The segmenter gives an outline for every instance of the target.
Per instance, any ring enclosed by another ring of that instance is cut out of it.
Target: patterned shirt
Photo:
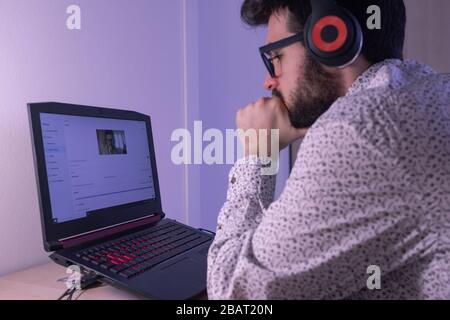
[[[261,162],[255,157],[237,162],[230,172],[230,182],[226,201],[219,215],[217,233],[209,252],[208,263],[208,294],[211,299],[450,299],[450,76],[439,75],[429,68],[414,61],[387,60],[373,66],[357,79],[344,97],[338,99],[309,131],[300,148],[297,160],[280,198],[274,202],[275,177],[261,175]]]

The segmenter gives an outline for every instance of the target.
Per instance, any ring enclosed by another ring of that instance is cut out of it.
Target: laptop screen
[[[40,115],[51,207],[54,223],[62,223],[85,218],[102,210],[155,199],[156,197],[146,125],[144,121],[125,120],[44,113]]]

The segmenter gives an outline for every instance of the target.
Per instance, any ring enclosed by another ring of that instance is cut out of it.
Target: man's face
[[[272,53],[272,57],[279,56],[274,62],[276,77],[272,78],[268,73],[263,86],[268,90],[272,90],[273,96],[280,97],[288,109],[292,125],[296,128],[308,128],[312,126],[320,116],[326,112],[329,108],[339,97],[338,82],[334,74],[328,71],[311,57],[302,43],[298,42],[286,47],[278,50]],[[288,10],[281,10],[277,13],[272,15],[268,24],[268,31],[267,42],[271,43],[293,35],[293,33],[289,32],[287,26]]]
[[[107,134],[106,137],[106,144],[109,146],[111,146],[113,141],[113,136],[111,134]]]

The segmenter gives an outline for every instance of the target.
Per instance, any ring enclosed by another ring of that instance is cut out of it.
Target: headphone
[[[346,9],[338,5],[335,0],[311,0],[312,12],[305,25],[304,33],[305,45],[316,61],[324,65],[331,67],[337,67],[342,68],[354,62],[361,53],[363,45],[363,35],[361,25],[352,13]]]

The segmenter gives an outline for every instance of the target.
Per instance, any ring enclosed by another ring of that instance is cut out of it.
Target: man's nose
[[[272,91],[277,88],[279,84],[277,79],[273,78],[272,78],[270,74],[267,74],[263,85],[266,90]]]

